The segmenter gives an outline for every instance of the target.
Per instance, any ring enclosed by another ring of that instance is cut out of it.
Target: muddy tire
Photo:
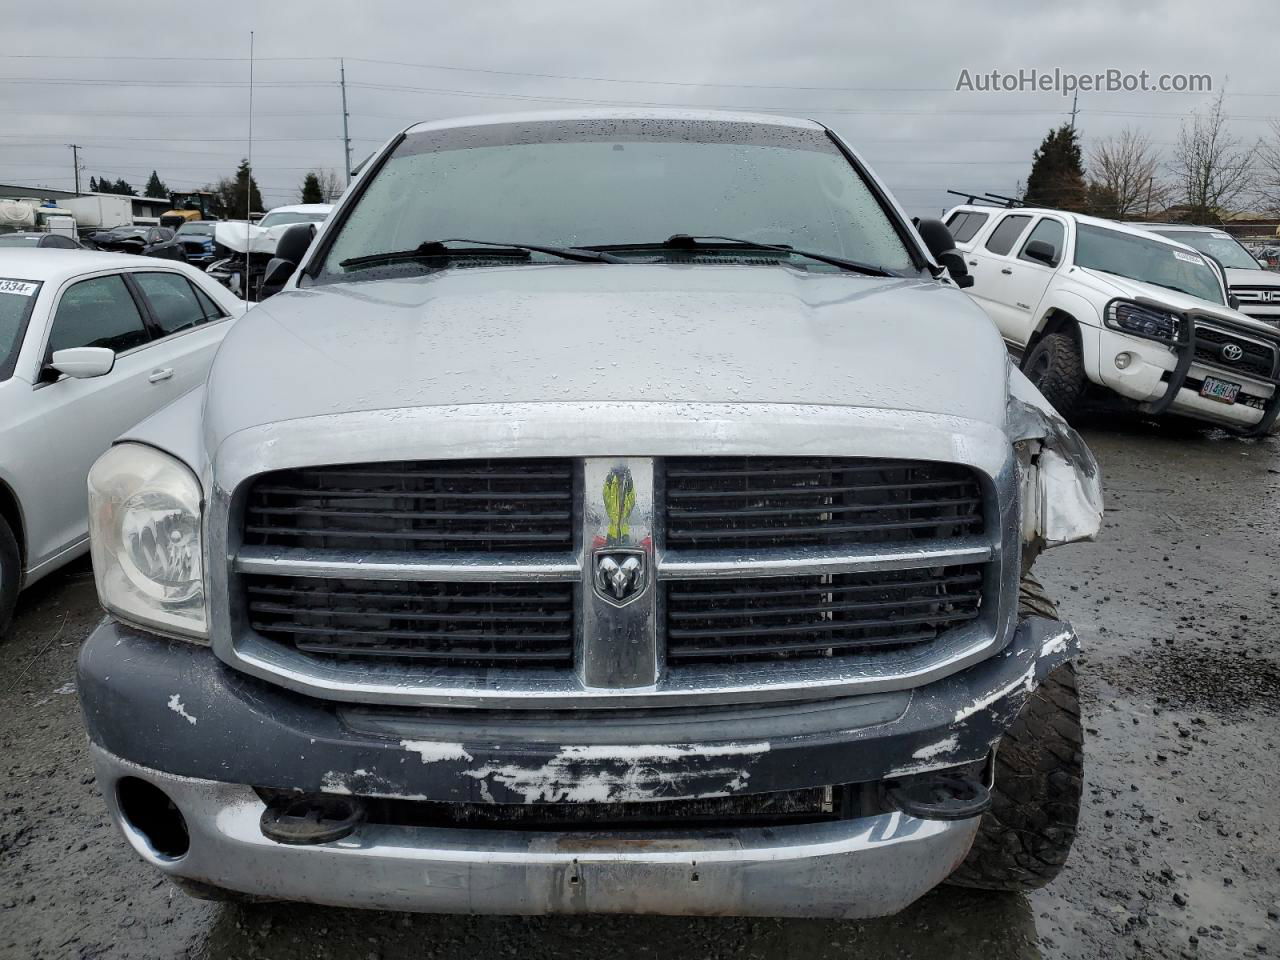
[[[1004,891],[1028,891],[1045,885],[1055,878],[1067,860],[1076,833],[1083,786],[1083,737],[1074,664],[1067,662],[1052,672],[1034,693],[998,745],[992,807],[983,817],[971,851],[947,882],[961,886]],[[1057,618],[1056,606],[1036,579],[1027,574],[1022,581],[1019,600],[1019,617],[1038,616]]]
[[[0,640],[7,635],[16,603],[22,574],[21,554],[15,537],[7,522],[0,516]]]
[[[1076,339],[1068,332],[1054,332],[1041,338],[1023,360],[1021,369],[1064,419],[1069,419],[1079,406],[1087,385],[1083,359]]]

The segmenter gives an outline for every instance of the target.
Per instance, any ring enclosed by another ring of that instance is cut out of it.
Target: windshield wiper
[[[887,277],[897,275],[884,268],[825,253],[797,249],[789,245],[768,243],[715,235],[701,235],[675,234],[660,243],[613,244],[588,247],[592,250],[660,250],[664,249],[701,250],[730,247],[770,251],[823,262],[843,269],[872,276]]]
[[[452,249],[446,244],[465,243],[480,247],[497,247],[515,250],[542,253],[573,261],[588,262],[626,263],[625,259],[598,250],[530,244],[478,240],[467,238],[448,238],[440,240],[426,241],[411,249],[364,255],[340,261],[339,265],[345,268],[360,267],[400,261],[483,254],[492,252],[461,249]]]

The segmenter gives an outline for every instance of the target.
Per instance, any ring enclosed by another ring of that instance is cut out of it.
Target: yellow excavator
[[[170,196],[171,208],[163,213],[160,218],[160,225],[175,230],[184,223],[194,221],[220,219],[220,203],[216,193],[195,191],[187,193],[175,193]]]

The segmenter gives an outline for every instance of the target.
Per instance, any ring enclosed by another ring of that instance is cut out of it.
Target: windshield
[[[1080,223],[1077,230],[1075,261],[1076,265],[1179,291],[1216,304],[1224,304],[1224,296],[1217,274],[1203,258],[1189,251],[1181,250],[1161,241]]]
[[[117,228],[109,231],[109,235],[113,238],[117,239],[138,238],[145,239],[147,234],[147,228]]]
[[[7,235],[0,235],[0,246],[36,246],[39,244],[41,237],[37,236],[13,234]]]
[[[257,225],[264,228],[297,223],[322,223],[328,214],[315,212],[272,212],[267,214],[259,221]]]
[[[12,376],[30,313],[41,285],[37,282],[0,278],[0,383]]]
[[[338,232],[326,259],[321,279],[338,279],[347,272],[340,262],[381,252],[412,249],[425,241],[456,237],[560,247],[608,246],[616,254],[628,255],[619,245],[660,244],[674,234],[729,237],[823,253],[895,271],[914,271],[914,264],[891,219],[855,169],[823,130],[720,121],[610,120],[525,122],[410,134],[382,166]],[[404,261],[356,274],[362,279],[439,269],[439,262]],[[719,248],[699,256],[742,262],[743,251]],[[635,250],[636,257],[689,257],[688,251]],[[839,266],[790,259],[806,270],[836,272]],[[550,262],[553,258],[533,253],[529,262]]]
[[[1159,230],[1152,232],[1192,247],[1216,258],[1227,268],[1257,270],[1263,269],[1242,245],[1226,232],[1211,232],[1183,230]]]
[[[188,222],[179,227],[177,233],[181,235],[212,235],[214,231],[214,225],[210,223],[196,222]]]

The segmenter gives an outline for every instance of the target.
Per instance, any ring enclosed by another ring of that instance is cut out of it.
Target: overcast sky
[[[1009,193],[1026,177],[1032,152],[1048,128],[1067,119],[1072,101],[1055,93],[956,93],[960,70],[1051,70],[1211,74],[1215,89],[1226,85],[1234,134],[1252,141],[1269,132],[1268,118],[1280,115],[1280,2],[1207,4],[1200,0],[1081,0],[1053,5],[1011,0],[924,2],[649,0],[641,4],[534,0],[443,3],[433,0],[152,2],[107,3],[41,0],[8,19],[0,77],[0,182],[71,187],[71,142],[82,145],[83,189],[90,175],[126,178],[140,190],[153,167],[172,189],[191,188],[230,173],[246,151],[249,31],[255,31],[254,168],[268,207],[294,201],[307,168],[343,168],[337,58],[345,56],[353,158],[357,162],[394,132],[415,120],[483,113],[570,107],[577,102],[767,109],[817,118],[849,137],[914,214],[935,214],[950,203],[946,188]],[[1077,124],[1087,145],[1134,125],[1170,151],[1183,117],[1207,101],[1205,94],[1082,93]]]

